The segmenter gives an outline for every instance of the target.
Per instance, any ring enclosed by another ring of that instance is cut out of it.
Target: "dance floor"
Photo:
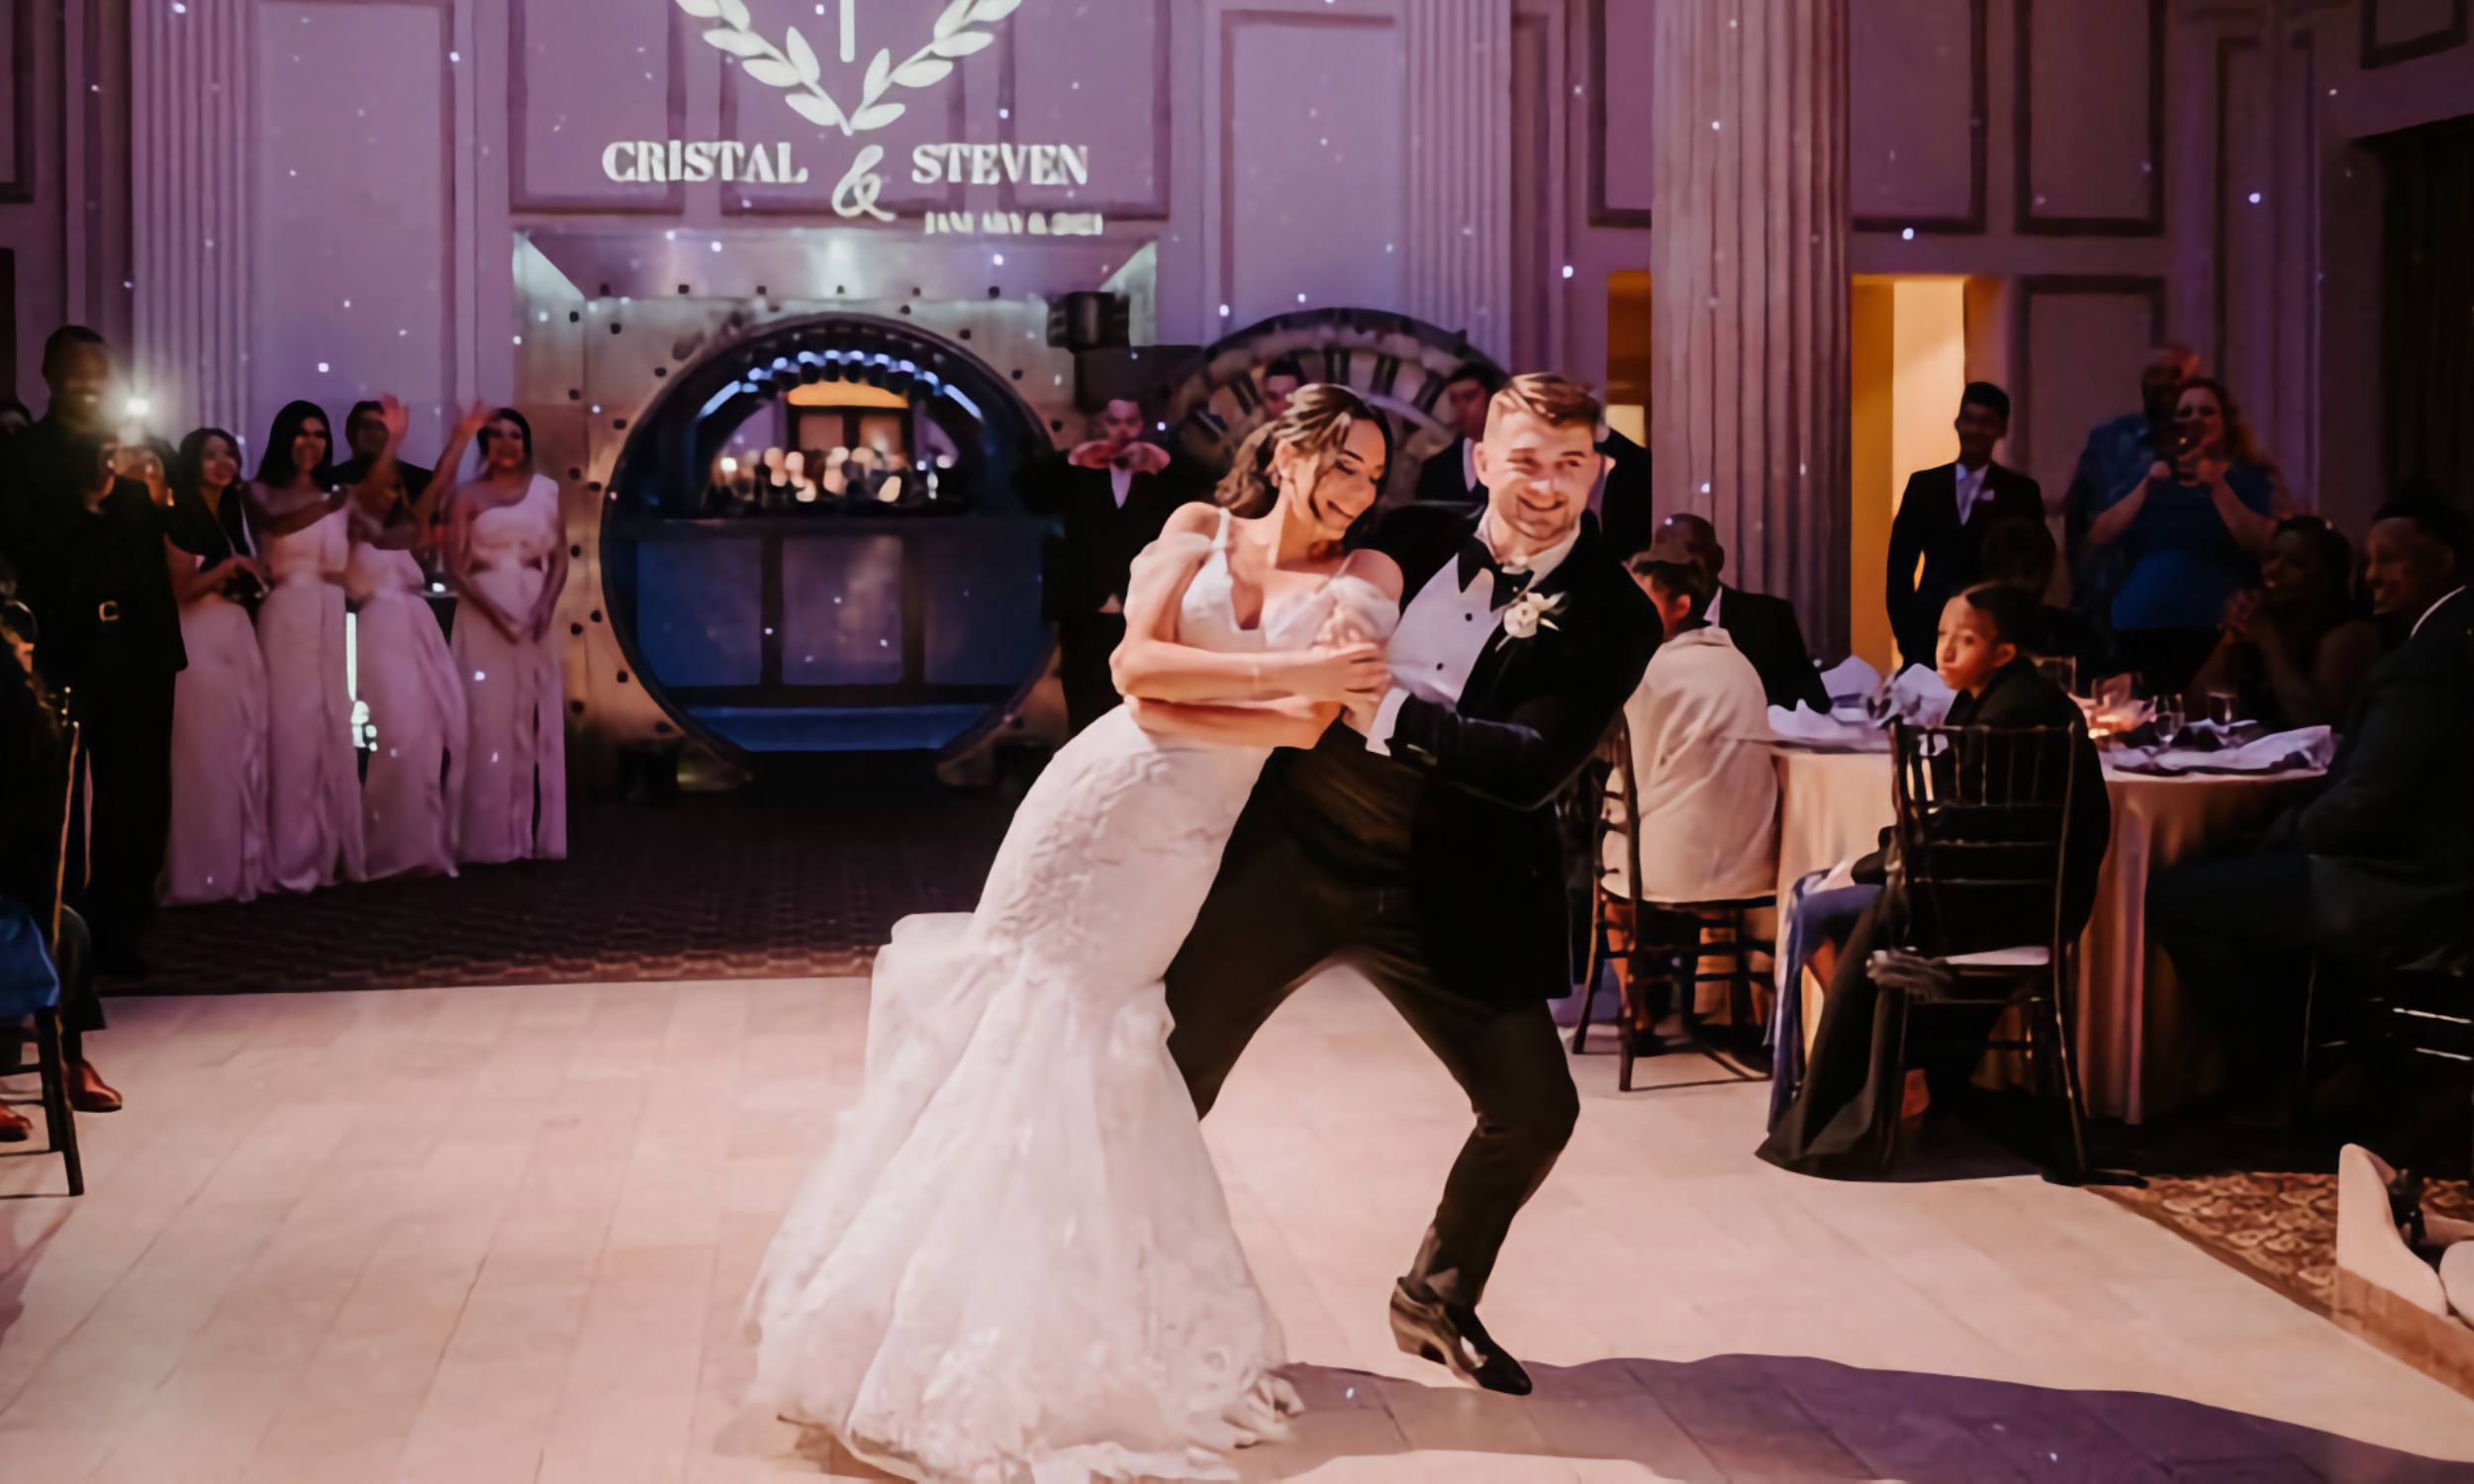
[[[91,1193],[62,1201],[54,1161],[0,1159],[0,1451],[8,1479],[392,1484],[874,1477],[820,1441],[740,1405],[751,1362],[737,1309],[765,1241],[859,1069],[865,985],[845,979],[640,983],[167,998],[121,1002],[96,1054],[132,1101],[125,1113],[86,1120]],[[1486,1312],[1498,1336],[1537,1364],[1539,1395],[1520,1401],[1462,1390],[1390,1348],[1382,1307],[1468,1120],[1453,1086],[1370,989],[1338,974],[1300,994],[1257,1042],[1208,1128],[1245,1239],[1285,1324],[1309,1411],[1292,1440],[1242,1455],[1248,1480],[2468,1478],[2474,1406],[2111,1202],[2022,1176],[1856,1187],[1793,1178],[1752,1159],[1764,1089],[1723,1086],[1617,1095],[1611,1057],[1581,1063],[1585,1111],[1573,1148],[1515,1231]]]

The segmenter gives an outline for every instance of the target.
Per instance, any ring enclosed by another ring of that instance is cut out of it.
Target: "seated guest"
[[[2307,969],[2315,953],[2371,964],[2412,959],[2461,933],[2474,897],[2474,600],[2464,595],[2469,543],[2466,517],[2435,498],[2395,502],[2380,512],[2365,542],[2374,611],[2405,626],[2406,642],[2370,669],[2341,745],[2316,795],[2277,819],[2259,853],[2182,865],[2155,878],[2148,891],[2149,928],[2194,990],[2215,1004],[2225,1034],[2229,1080],[2238,1095],[2275,1097],[2275,1084],[2293,1071]]]
[[[1759,675],[1725,635],[1702,617],[1716,585],[1671,539],[1637,557],[1629,567],[1662,616],[1665,638],[1625,707],[1641,865],[1640,898],[1649,905],[1765,897],[1774,889],[1777,840],[1777,788],[1764,696]],[[1629,922],[1632,894],[1623,838],[1611,832],[1605,837],[1599,885],[1609,917],[1625,941],[1650,925]],[[1656,1009],[1636,998],[1634,1036],[1650,1036]],[[1621,819],[1621,775],[1608,783],[1608,818]],[[1629,961],[1618,957],[1618,975],[1623,977]]]
[[[1659,529],[1659,543],[1673,539],[1717,586],[1704,615],[1708,623],[1723,630],[1760,676],[1768,704],[1791,707],[1800,701],[1817,712],[1829,711],[1829,696],[1812,662],[1795,610],[1789,601],[1747,592],[1722,584],[1726,555],[1710,522],[1696,514],[1680,513],[1668,516]]]
[[[1921,1067],[1901,1076],[1896,991],[1873,983],[1866,970],[1873,949],[1897,945],[1909,916],[1903,893],[1892,887],[1866,905],[1836,960],[1805,1076],[1758,1154],[1783,1168],[1839,1179],[1870,1176],[1888,1121],[1914,1119],[1963,1085],[1999,1013],[1988,1005],[1972,1015],[1949,1009],[1912,1025],[1905,1039]],[[2075,730],[2068,837],[2062,871],[2062,930],[2065,942],[2078,937],[2092,910],[2110,832],[2110,807],[2100,762],[2073,700],[2037,671],[2020,642],[2035,613],[2036,601],[2013,589],[1982,585],[1949,601],[1938,635],[1938,674],[1956,695],[1947,725],[2001,728],[2069,727]],[[1968,937],[2014,945],[2042,945],[2052,928],[2047,914],[2030,911],[2015,922],[1970,921]],[[1856,865],[1854,876],[1858,882],[1887,883],[1887,830],[1881,850]]]
[[[14,976],[32,967],[13,961],[16,955],[38,952],[55,906],[59,914],[58,941],[49,963],[60,986],[64,1069],[71,1107],[82,1114],[117,1111],[123,1101],[85,1058],[85,1036],[106,1023],[95,986],[90,939],[84,921],[71,909],[58,905],[65,797],[60,786],[65,745],[54,704],[36,665],[37,622],[29,609],[13,601],[0,601],[0,919],[16,918],[17,933],[0,921],[0,975]],[[25,1142],[32,1124],[12,1109],[0,1106],[0,1143]]]
[[[2048,528],[2041,518],[2001,521],[1985,533],[1982,556],[1984,581],[2021,592],[2036,602],[2036,610],[2028,622],[2022,646],[2036,661],[2069,660],[2077,688],[2084,692],[2094,680],[2112,672],[2112,659],[2101,629],[2078,612],[2046,603],[2057,559],[2056,545]]]
[[[1959,446],[1957,462],[1918,471],[1910,477],[1890,531],[1885,604],[1902,665],[1934,664],[1936,627],[1949,598],[1984,579],[1983,547],[1988,530],[2005,521],[2044,521],[2045,514],[2040,487],[2033,478],[1993,462],[1993,449],[2008,432],[2011,405],[2006,392],[1988,382],[1971,382],[1964,388],[1954,424]]]
[[[2365,678],[2384,650],[2376,625],[2356,614],[2352,592],[2352,551],[2342,534],[2316,516],[2297,516],[2281,522],[2261,566],[2261,586],[2240,591],[2228,601],[2221,642],[2190,685],[2195,696],[2231,695],[2240,717],[2259,720],[2271,731],[2317,725],[2343,726]]]
[[[2283,493],[2275,470],[2260,450],[2238,407],[2221,382],[2199,377],[2183,383],[2176,406],[2173,442],[2150,467],[2146,479],[2092,519],[2086,537],[2094,547],[2120,547],[2128,565],[2109,613],[2118,655],[2156,693],[2181,693],[2215,647],[2226,602],[2255,581],[2259,562],[2272,540]]]
[[[1417,501],[1468,504],[1482,503],[1487,496],[1475,469],[1475,448],[1482,434],[1490,399],[1502,384],[1501,374],[1484,362],[1470,362],[1457,369],[1446,383],[1437,410],[1456,435],[1450,445],[1427,458],[1421,468],[1413,496]]]

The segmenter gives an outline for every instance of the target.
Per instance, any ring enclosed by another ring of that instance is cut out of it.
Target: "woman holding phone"
[[[2203,377],[2184,383],[2177,402],[2173,444],[2137,489],[2096,517],[2087,536],[2093,546],[2123,545],[2131,565],[2110,608],[2121,659],[2157,694],[2182,692],[2215,648],[2228,599],[2257,583],[2260,562],[2290,507],[2276,470],[2260,451],[2240,410],[2222,383]]]

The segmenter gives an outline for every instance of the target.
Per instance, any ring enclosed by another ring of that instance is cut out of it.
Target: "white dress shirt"
[[[1121,510],[1127,502],[1135,475],[1134,471],[1119,465],[1112,464],[1107,468],[1115,506]]]
[[[1715,588],[1710,601],[1702,616],[1703,620],[1712,628],[1722,628],[1721,607],[1727,590],[1721,585]]]
[[[1474,496],[1479,490],[1479,480],[1475,458],[1476,440],[1464,438],[1461,445],[1462,459],[1462,470],[1466,489]]]
[[[1494,573],[1480,570],[1464,589],[1460,587],[1458,555],[1449,558],[1412,599],[1390,640],[1385,654],[1394,681],[1369,729],[1368,751],[1385,756],[1401,708],[1412,696],[1455,707],[1477,661],[1500,624],[1501,611],[1493,606]],[[1530,560],[1531,589],[1544,582],[1569,555],[1578,536],[1577,526],[1570,536]],[[1490,550],[1495,550],[1491,515],[1480,518],[1478,533]]]
[[[1964,526],[1973,508],[1983,497],[1984,486],[1992,464],[1989,460],[1984,466],[1971,471],[1962,464],[1953,464],[1955,504],[1958,522]]]

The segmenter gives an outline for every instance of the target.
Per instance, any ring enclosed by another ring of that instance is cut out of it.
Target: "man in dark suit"
[[[1324,962],[1338,959],[1361,968],[1467,1090],[1477,1114],[1417,1255],[1390,1300],[1395,1343],[1494,1391],[1527,1393],[1528,1375],[1486,1333],[1475,1313],[1510,1222],[1552,1168],[1577,1118],[1578,1101],[1546,1001],[1568,994],[1571,977],[1563,851],[1553,803],[1597,747],[1660,641],[1658,614],[1583,516],[1598,468],[1596,400],[1561,377],[1517,376],[1496,397],[1476,457],[1490,491],[1486,508],[1416,502],[1390,511],[1366,545],[1392,558],[1403,574],[1401,619],[1386,648],[1394,686],[1373,712],[1335,725],[1311,751],[1276,753],[1233,834],[1209,897],[1166,977],[1174,1027],[1169,1046],[1204,1113],[1256,1029]]]
[[[1792,707],[1799,702],[1826,714],[1831,702],[1812,661],[1793,604],[1787,600],[1751,593],[1722,584],[1726,553],[1709,521],[1696,514],[1676,513],[1658,526],[1659,537],[1676,539],[1719,587],[1704,618],[1724,630],[1760,676],[1769,705]]]
[[[2007,433],[2011,404],[2005,391],[1989,383],[1975,381],[1965,387],[1954,424],[1960,446],[1957,462],[1912,473],[1901,500],[1889,538],[1885,604],[1903,665],[1933,665],[1936,630],[1949,598],[1983,580],[1983,545],[1986,532],[2005,520],[2045,520],[2041,490],[2034,479],[1993,462],[1993,449]]]
[[[1426,460],[1420,470],[1414,497],[1419,502],[1474,504],[1483,502],[1487,495],[1475,466],[1475,447],[1483,433],[1489,402],[1503,381],[1493,367],[1473,361],[1457,369],[1445,386],[1437,409],[1456,435],[1452,443]]]
[[[37,615],[43,640],[38,657],[47,683],[66,693],[81,729],[92,785],[92,817],[72,833],[72,845],[91,841],[85,858],[72,860],[70,901],[82,909],[93,931],[97,968],[117,977],[143,977],[139,943],[151,920],[169,826],[172,702],[176,678],[187,662],[163,548],[166,539],[189,550],[211,549],[212,516],[153,505],[143,484],[115,475],[106,400],[114,375],[109,347],[96,332],[74,325],[56,331],[47,343],[42,368],[51,397],[46,416],[11,442],[0,504],[0,542],[21,575],[21,598]]]
[[[2474,898],[2474,598],[2465,593],[2469,539],[2464,515],[2428,497],[2393,503],[2379,513],[2365,545],[2374,610],[2406,631],[2404,643],[2370,670],[2331,767],[2315,796],[2279,818],[2258,854],[2183,865],[2154,879],[2147,897],[2151,929],[2189,982],[2216,1002],[2227,1043],[2230,1081],[2263,1091],[2290,1071],[2304,985],[2300,971],[2317,953],[2331,961],[2374,964],[2412,960],[2462,933]]]
[[[1157,445],[1142,441],[1143,416],[1134,402],[1110,401],[1094,420],[1094,438],[1061,454],[1053,454],[1025,465],[1017,485],[1026,508],[1059,521],[1044,562],[1043,608],[1057,626],[1060,670],[1071,730],[1077,734],[1121,702],[1109,672],[1109,658],[1126,633],[1123,609],[1132,559],[1159,536],[1172,510],[1206,493],[1170,475],[1170,456]]]

